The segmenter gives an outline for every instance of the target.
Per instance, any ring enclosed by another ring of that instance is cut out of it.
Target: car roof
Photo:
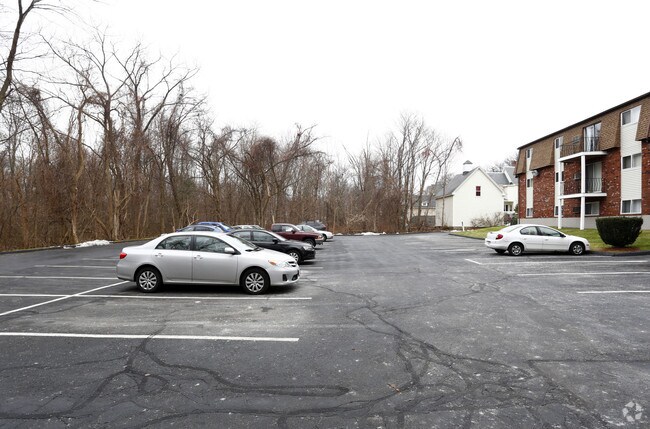
[[[164,234],[168,237],[170,236],[187,235],[208,235],[221,236],[228,235],[224,232],[222,231],[218,231],[214,230],[216,231],[182,231]]]

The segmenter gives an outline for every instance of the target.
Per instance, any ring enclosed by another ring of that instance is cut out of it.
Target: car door
[[[537,252],[543,250],[543,237],[538,234],[537,226],[529,226],[523,228],[519,231],[520,239],[524,246],[525,251],[532,252]]]
[[[165,282],[192,282],[192,260],[191,243],[192,237],[189,235],[177,235],[162,240],[156,247],[153,252],[153,257],[154,263],[159,270]]]
[[[226,247],[232,247],[218,238],[207,236],[196,236],[192,256],[192,282],[198,283],[234,284],[238,282],[237,276],[238,268],[238,255],[230,253],[225,253]]]
[[[538,228],[543,239],[543,251],[568,251],[569,247],[569,243],[567,239],[563,234],[558,231],[546,227],[540,226]]]

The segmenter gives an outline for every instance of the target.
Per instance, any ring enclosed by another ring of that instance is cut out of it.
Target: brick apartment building
[[[556,227],[595,228],[596,217],[617,216],[635,216],[644,218],[643,229],[650,229],[650,92],[520,147],[515,171],[519,184],[519,216],[522,223],[538,223]]]

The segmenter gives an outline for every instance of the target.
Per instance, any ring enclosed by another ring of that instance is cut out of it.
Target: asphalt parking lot
[[[340,237],[319,247],[315,260],[302,264],[302,280],[259,297],[243,295],[237,287],[172,286],[156,294],[140,294],[133,283],[117,280],[114,269],[122,244],[0,255],[0,427],[100,427],[389,428],[537,428],[556,427],[579,428],[649,427],[650,403],[650,256],[550,255],[500,256],[478,241],[439,233],[388,236]]]

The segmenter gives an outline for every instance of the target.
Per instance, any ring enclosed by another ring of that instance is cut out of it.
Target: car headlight
[[[290,266],[288,261],[284,261],[268,260],[268,261],[271,265],[276,266],[281,268],[285,268]]]

